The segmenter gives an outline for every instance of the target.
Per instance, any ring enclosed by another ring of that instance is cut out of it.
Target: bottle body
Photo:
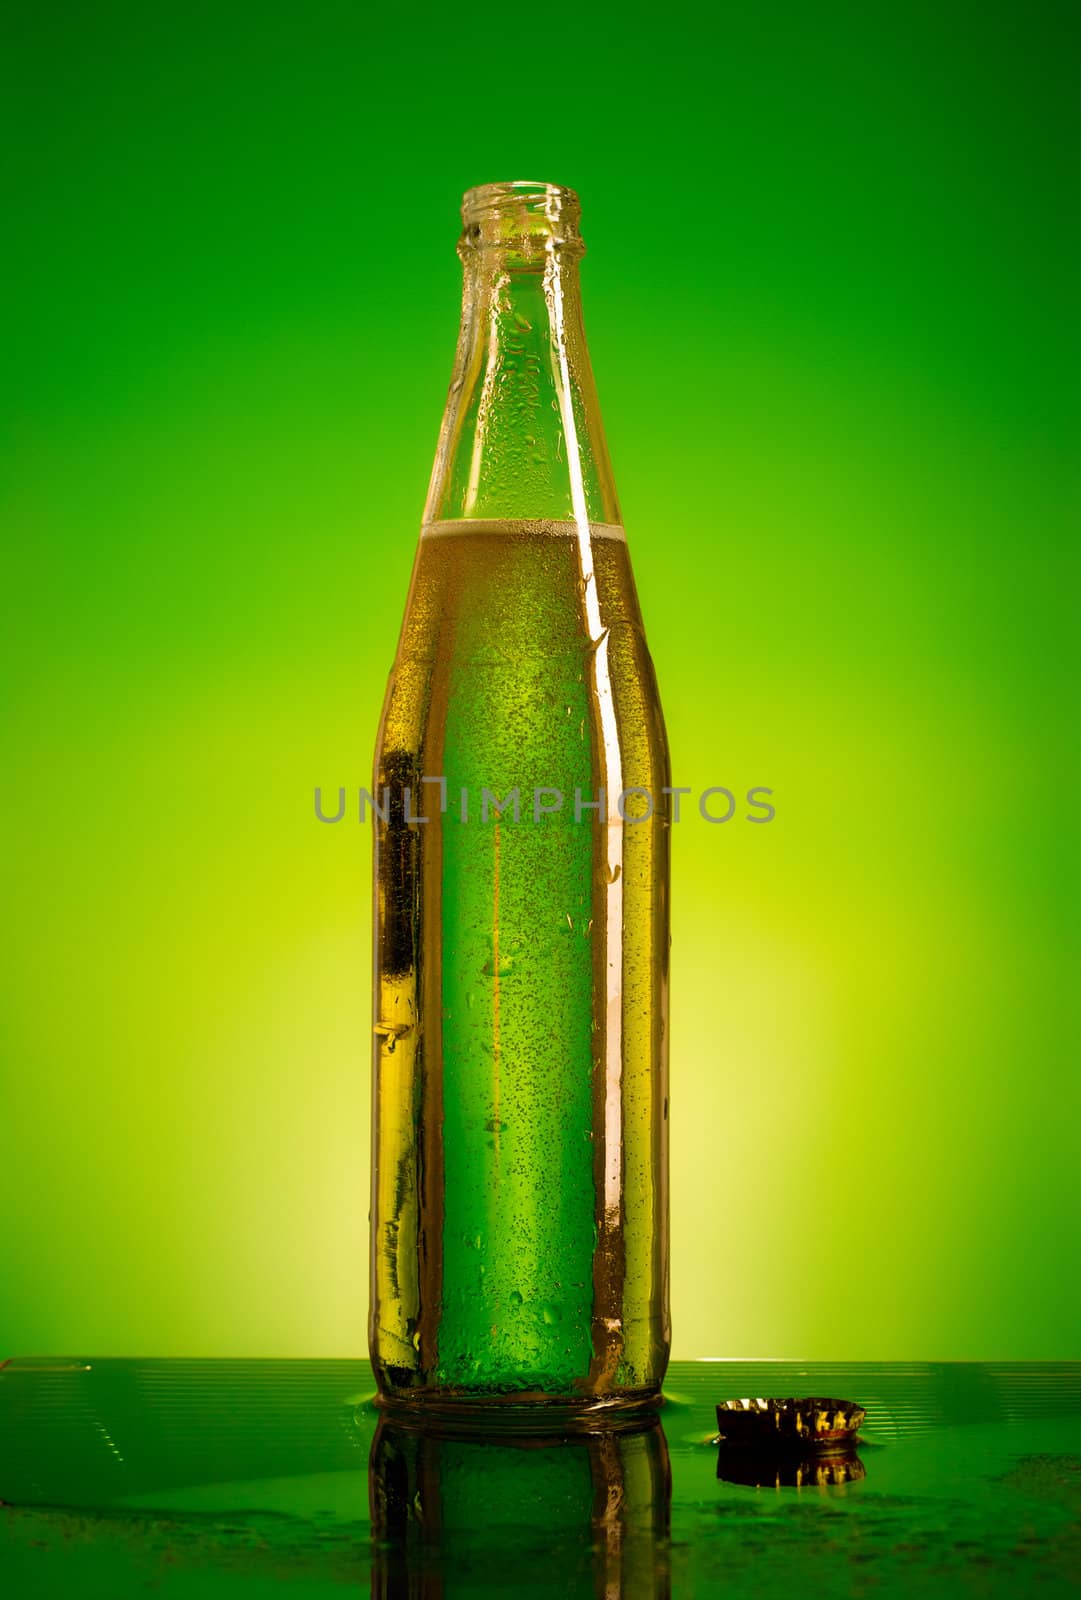
[[[375,950],[371,1352],[383,1401],[436,1413],[530,1407],[565,1418],[655,1402],[668,1356],[667,1166],[668,758],[661,712],[621,525],[581,515],[436,516],[425,521],[378,740],[375,768]]]

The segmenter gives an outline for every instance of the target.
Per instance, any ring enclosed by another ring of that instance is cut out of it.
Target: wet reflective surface
[[[415,1595],[747,1596],[1076,1593],[1081,1566],[1081,1365],[814,1365],[718,1362],[673,1364],[658,1425],[560,1440],[419,1432],[380,1418],[370,1404],[371,1374],[366,1362],[131,1362],[85,1359],[9,1363],[0,1374],[0,1590],[18,1597],[234,1596]],[[836,1458],[777,1457],[715,1446],[717,1402],[751,1394],[843,1394],[868,1409],[857,1448]]]

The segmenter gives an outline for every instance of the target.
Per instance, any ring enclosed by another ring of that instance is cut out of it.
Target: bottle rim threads
[[[581,207],[577,192],[564,186],[533,180],[513,180],[479,185],[465,192],[461,206],[463,228],[458,251],[493,248],[527,253],[539,249],[543,252],[558,249],[565,254],[581,255],[585,249],[579,230]]]

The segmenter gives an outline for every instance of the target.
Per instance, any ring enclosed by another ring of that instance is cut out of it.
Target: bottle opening
[[[535,180],[513,180],[485,184],[469,189],[463,197],[461,211],[463,223],[460,251],[489,247],[502,248],[526,257],[557,250],[580,255],[584,249],[578,227],[581,207],[578,195],[571,188]]]

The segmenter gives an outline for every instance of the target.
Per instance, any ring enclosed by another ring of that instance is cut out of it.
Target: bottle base
[[[407,1427],[476,1433],[523,1434],[564,1434],[631,1430],[652,1423],[663,1400],[660,1387],[598,1396],[554,1396],[544,1393],[480,1394],[446,1390],[379,1392],[374,1402],[386,1418]]]

